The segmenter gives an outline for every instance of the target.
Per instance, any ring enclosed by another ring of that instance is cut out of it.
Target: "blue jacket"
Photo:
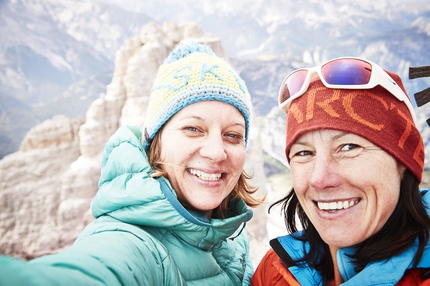
[[[344,282],[341,286],[355,286],[370,285],[395,285],[403,276],[405,271],[412,268],[414,257],[418,247],[418,241],[411,248],[404,252],[385,261],[369,263],[364,269],[357,273],[348,253],[354,253],[354,248],[343,248],[338,251],[336,257],[339,270]],[[322,277],[315,269],[308,267],[292,266],[287,268],[294,276],[301,285],[323,285]],[[298,259],[304,257],[304,251],[309,249],[309,244],[295,239],[290,235],[276,238],[284,249],[292,259]],[[422,258],[417,267],[418,268],[430,268],[430,241],[426,247]],[[423,191],[424,200],[430,208],[430,191]],[[426,210],[430,213],[430,209]]]
[[[35,259],[27,263],[9,257],[0,257],[0,285],[17,285],[21,282],[27,285],[248,285],[253,271],[248,249],[248,236],[244,229],[245,223],[252,217],[252,213],[241,199],[233,204],[233,212],[226,215],[225,219],[208,219],[201,215],[187,210],[178,202],[174,191],[167,180],[163,177],[156,179],[150,177],[151,169],[141,142],[141,129],[136,127],[121,127],[111,138],[105,148],[102,160],[102,169],[99,185],[99,190],[92,203],[92,211],[96,219],[84,229],[73,245],[60,253]]]

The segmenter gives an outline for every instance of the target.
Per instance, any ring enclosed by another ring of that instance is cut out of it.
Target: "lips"
[[[344,209],[348,209],[352,207],[358,203],[360,201],[357,199],[353,199],[349,200],[345,200],[328,202],[316,202],[319,209],[321,210],[333,212],[335,211]]]
[[[220,180],[220,179],[222,175],[221,173],[216,173],[212,174],[206,173],[202,171],[194,169],[189,169],[189,172],[199,178],[206,181],[216,181]]]

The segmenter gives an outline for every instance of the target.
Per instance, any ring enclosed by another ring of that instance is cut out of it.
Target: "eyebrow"
[[[183,114],[185,115],[179,118],[177,118],[181,121],[193,119],[201,121],[203,121],[204,123],[205,119],[197,115],[195,115]]]
[[[353,134],[353,133],[341,131],[341,133],[332,137],[331,139],[333,140],[337,140],[343,137],[348,135],[349,134]]]
[[[196,115],[190,115],[183,118],[184,119],[190,119],[190,118],[199,120],[204,121],[205,121],[204,118],[201,117]]]

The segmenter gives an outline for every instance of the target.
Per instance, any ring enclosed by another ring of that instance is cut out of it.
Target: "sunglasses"
[[[389,75],[380,67],[376,64],[370,61],[358,58],[350,57],[344,57],[331,60],[318,66],[311,68],[298,69],[290,73],[283,81],[278,94],[278,105],[287,113],[288,107],[291,102],[302,95],[307,91],[313,75],[316,73],[327,88],[338,89],[370,89],[379,85],[384,88],[400,101],[402,101],[408,108],[416,125],[417,122],[414,109],[408,97],[405,93]]]

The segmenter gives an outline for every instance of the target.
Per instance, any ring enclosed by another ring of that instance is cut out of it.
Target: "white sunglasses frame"
[[[336,89],[371,89],[379,85],[385,89],[400,101],[406,105],[414,121],[415,125],[417,125],[417,120],[415,111],[409,98],[394,80],[378,65],[371,61],[356,57],[340,57],[328,61],[315,67],[298,69],[288,74],[283,80],[278,93],[278,105],[286,114],[289,105],[293,100],[303,95],[308,89],[313,75],[317,73],[321,81],[327,88]],[[368,84],[346,85],[336,85],[327,83],[321,73],[322,67],[328,63],[344,59],[350,59],[362,61],[371,65],[372,69],[370,78]],[[285,101],[281,102],[283,88],[288,77],[294,73],[303,70],[308,71],[305,79],[299,91]]]

